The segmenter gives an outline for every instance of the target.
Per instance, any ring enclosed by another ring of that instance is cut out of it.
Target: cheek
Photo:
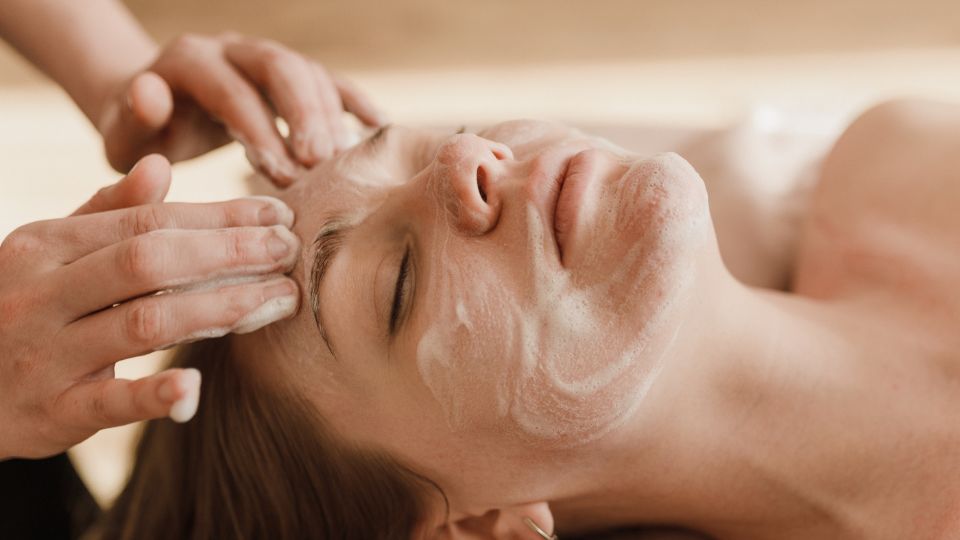
[[[433,253],[430,265],[433,270],[426,282],[430,287],[422,302],[430,311],[423,333],[416,343],[415,355],[418,374],[439,405],[452,431],[480,430],[497,422],[506,413],[503,386],[511,371],[511,351],[515,349],[515,302],[511,300],[515,293],[490,266],[490,261],[474,250],[451,248],[439,242],[438,251]],[[462,239],[450,239],[459,243]]]
[[[453,235],[435,238],[428,249],[431,271],[423,306],[431,311],[421,324],[424,331],[415,345],[417,373],[438,405],[451,432],[527,445],[572,446],[591,441],[621,424],[638,407],[659,372],[665,351],[677,334],[669,304],[679,297],[678,284],[665,281],[650,284],[642,326],[633,315],[610,309],[606,302],[610,284],[604,284],[604,289],[575,287],[567,273],[558,273],[547,263],[541,240],[544,233],[531,208],[526,224],[518,230],[516,245],[490,252],[490,245],[471,244]]]

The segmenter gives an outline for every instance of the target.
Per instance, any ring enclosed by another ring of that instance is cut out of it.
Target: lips
[[[574,249],[574,240],[583,200],[590,181],[596,177],[598,154],[597,150],[584,150],[573,156],[568,163],[560,187],[553,216],[553,228],[561,263],[564,267],[570,259],[570,254]]]

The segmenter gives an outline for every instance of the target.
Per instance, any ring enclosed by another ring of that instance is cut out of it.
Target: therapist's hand
[[[347,110],[368,126],[381,125],[381,115],[366,96],[349,82],[329,72],[317,63],[273,41],[231,34],[216,36],[187,35],[177,39],[163,49],[153,64],[123,83],[102,108],[97,125],[103,136],[108,160],[118,170],[127,170],[135,160],[148,153],[161,153],[174,162],[196,156],[223,145],[233,137],[243,144],[252,165],[280,186],[289,185],[301,167],[309,167],[351,144],[343,115]],[[275,125],[278,115],[289,127],[289,137],[285,139]]]
[[[170,179],[169,163],[161,156],[147,156],[119,183],[100,191],[71,217],[28,224],[9,234],[0,247],[0,458],[48,456],[62,451],[104,428],[167,415],[181,422],[193,416],[199,395],[199,372],[173,368],[136,381],[114,379],[114,362],[182,342],[255,329],[296,312],[299,296],[297,284],[281,274],[291,269],[299,251],[298,239],[288,230],[294,215],[281,201],[269,198],[249,198],[213,204],[162,204]]]

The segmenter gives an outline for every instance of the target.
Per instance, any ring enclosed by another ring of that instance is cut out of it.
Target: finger
[[[299,249],[299,239],[284,226],[251,227],[211,230],[164,230],[140,235],[98,250],[50,273],[53,290],[64,292],[58,296],[63,312],[72,320],[132,298],[191,284],[230,277],[274,273],[284,273],[290,270],[296,261]]]
[[[332,154],[332,146],[328,134],[318,131],[325,123],[325,113],[310,64],[300,56],[275,43],[249,40],[237,40],[227,43],[225,50],[228,59],[256,84],[264,89],[280,115],[289,124],[291,146],[295,156],[304,165],[311,166]]]
[[[284,141],[277,128],[273,112],[254,87],[230,64],[220,61],[207,61],[179,67],[177,71],[168,74],[168,80],[174,80],[174,89],[180,89],[191,96],[202,108],[225,124],[230,134],[245,146],[248,159],[256,169],[266,175],[281,187],[292,183],[298,172],[298,168],[288,155]],[[197,76],[196,70],[203,70],[203,77]]]
[[[157,203],[36,223],[42,234],[56,250],[55,255],[61,264],[67,264],[104,247],[144,234],[159,230],[176,229],[220,229],[225,228],[282,225],[289,228],[294,224],[294,214],[288,206],[276,198],[263,196],[254,196],[224,202],[210,203]]]
[[[295,282],[285,277],[272,276],[264,280],[222,285],[209,284],[207,288],[140,298],[80,319],[66,326],[59,335],[61,346],[77,351],[75,367],[79,373],[90,373],[121,360],[182,343],[221,336],[230,332],[243,333],[251,332],[271,323],[291,316],[296,312],[299,302],[299,293]]]
[[[326,69],[316,63],[310,63],[317,83],[317,88],[324,111],[324,124],[333,141],[336,148],[340,150],[347,148],[351,140],[344,124],[343,104],[336,88]]]
[[[72,216],[102,212],[153,203],[159,203],[163,201],[169,189],[171,178],[170,163],[162,156],[154,154],[145,157],[138,162],[128,174],[119,181],[98,191],[94,196],[75,211]]]
[[[355,115],[361,122],[370,127],[379,127],[386,124],[387,120],[385,116],[362,91],[347,79],[331,74],[330,76],[338,91],[345,110]]]
[[[178,422],[187,422],[195,413],[199,400],[201,377],[199,370],[189,369],[169,369],[138,380],[110,379],[80,383],[72,387],[60,398],[61,416],[67,425],[92,431],[124,425],[134,422],[164,417],[168,416]]]
[[[120,170],[128,170],[134,161],[144,154],[143,149],[148,146],[167,125],[172,117],[174,108],[173,93],[164,79],[154,72],[146,71],[134,77],[124,93],[117,98],[105,115],[99,127],[104,139],[106,153],[111,165]]]

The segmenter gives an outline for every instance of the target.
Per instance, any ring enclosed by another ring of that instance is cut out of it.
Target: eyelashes
[[[401,262],[397,277],[392,305],[389,320],[389,331],[391,335],[395,334],[403,304],[407,295],[409,266],[410,249],[408,245]]]

